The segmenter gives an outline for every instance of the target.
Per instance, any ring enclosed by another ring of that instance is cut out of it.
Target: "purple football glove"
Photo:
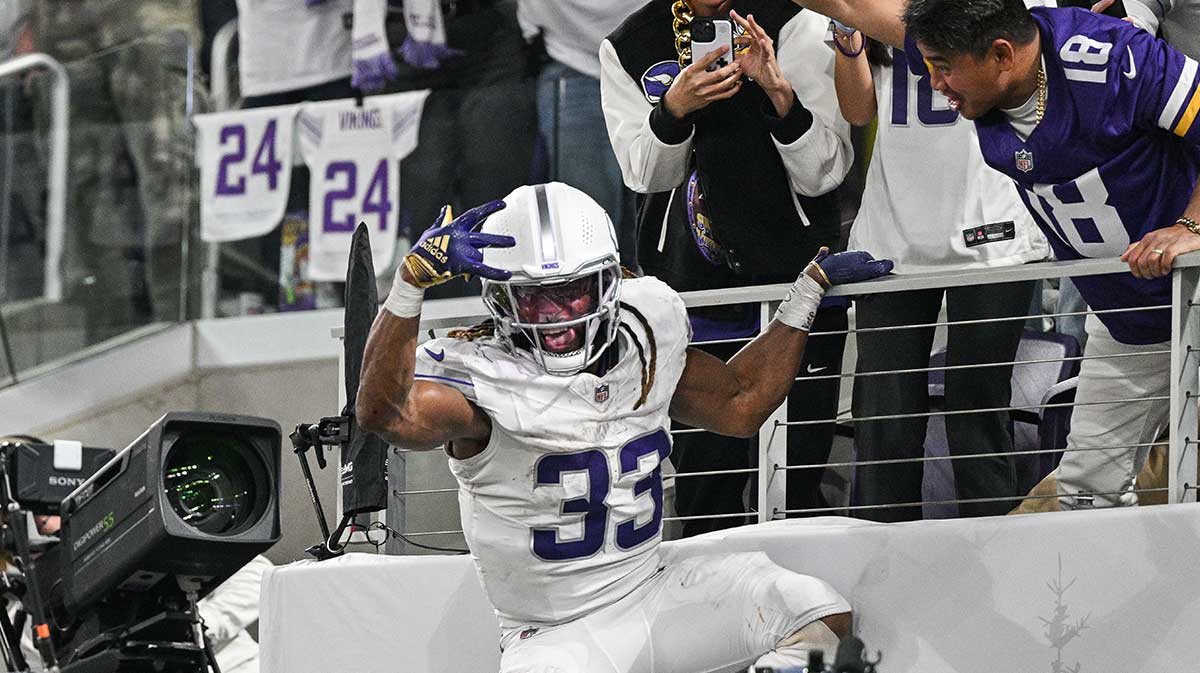
[[[483,265],[483,249],[489,247],[513,247],[515,243],[514,237],[482,233],[477,230],[488,216],[504,208],[506,204],[502,201],[496,200],[477,207],[452,220],[452,214],[449,206],[443,207],[436,224],[424,232],[403,261],[415,286],[425,288],[440,284],[460,275],[472,274],[493,280],[508,280],[511,276],[510,272]]]
[[[870,253],[863,251],[847,251],[830,255],[828,248],[823,247],[812,262],[828,282],[827,286],[859,282],[890,274],[895,264],[889,259],[875,259]]]

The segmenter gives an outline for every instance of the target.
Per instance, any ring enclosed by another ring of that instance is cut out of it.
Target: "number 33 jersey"
[[[1045,115],[1026,140],[1019,137],[1000,110],[976,121],[981,149],[988,164],[1017,181],[1019,193],[1059,259],[1116,257],[1152,230],[1170,226],[1183,213],[1200,173],[1200,103],[1196,62],[1131,24],[1081,9],[1034,8],[1031,12],[1040,34],[1047,84]],[[1128,273],[1075,278],[1077,286],[1093,310],[1170,304],[1170,278],[1142,281]],[[1130,344],[1165,342],[1170,335],[1170,311],[1160,310],[1098,315],[1118,341]],[[910,65],[924,66],[910,35],[907,47]]]
[[[459,484],[461,523],[484,589],[506,629],[529,623],[550,624],[572,620],[620,599],[658,571],[663,506],[660,462],[671,452],[669,404],[685,364],[690,329],[682,299],[662,282],[649,277],[623,281],[621,289],[619,360],[602,378],[585,372],[569,377],[548,376],[522,351],[510,352],[496,339],[477,340],[435,339],[417,348],[416,380],[436,381],[458,389],[487,414],[493,423],[489,444],[480,454],[465,460],[450,459],[450,467]]]

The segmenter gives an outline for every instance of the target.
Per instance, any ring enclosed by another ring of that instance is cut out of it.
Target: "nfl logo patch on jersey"
[[[609,384],[605,383],[596,386],[594,393],[594,398],[595,402],[600,403],[606,402],[609,397]]]
[[[1033,154],[1031,151],[1022,149],[1015,152],[1015,161],[1017,169],[1023,172],[1027,173],[1033,170]]]

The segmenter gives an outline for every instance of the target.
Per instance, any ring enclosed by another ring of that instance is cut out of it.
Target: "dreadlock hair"
[[[906,31],[923,44],[940,52],[969,53],[978,60],[988,53],[995,39],[1004,39],[1019,45],[1028,44],[1036,37],[1037,28],[1023,0],[910,0],[903,16]]]
[[[633,316],[641,325],[646,335],[648,343],[649,359],[647,360],[646,350],[636,337],[631,327],[625,323],[620,323],[620,329],[624,330],[634,345],[639,357],[641,368],[641,393],[633,408],[635,411],[644,405],[653,386],[657,362],[657,345],[651,325],[643,313],[626,302],[619,302],[619,307]],[[453,329],[448,332],[449,338],[471,341],[494,336],[496,329],[495,321],[490,318],[471,327]],[[641,275],[621,265],[622,279],[628,280],[640,277]],[[524,346],[529,346],[528,341],[523,334],[513,340],[520,346],[524,339]]]

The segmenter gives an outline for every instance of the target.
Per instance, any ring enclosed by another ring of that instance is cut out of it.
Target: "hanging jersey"
[[[1015,133],[1002,112],[994,111],[975,123],[986,163],[1015,179],[1022,198],[1059,259],[1117,257],[1151,230],[1172,225],[1185,209],[1200,173],[1200,123],[1195,123],[1200,107],[1196,62],[1129,23],[1079,9],[1034,8],[1031,12],[1040,32],[1047,77],[1048,95],[1044,118],[1025,142]],[[1170,277],[1143,281],[1127,273],[1075,278],[1076,284],[1089,306],[1096,310],[1168,305],[1171,301]],[[1101,314],[1100,318],[1118,341],[1129,344],[1166,342],[1170,334],[1170,310],[1154,310]],[[923,73],[926,67],[910,35],[907,46],[910,65]]]
[[[896,262],[895,273],[915,273],[1020,264],[1049,257],[1048,245],[1019,197],[1011,179],[985,165],[975,137],[974,125],[950,109],[946,97],[932,89],[928,75],[917,76],[910,71],[904,50],[892,49],[892,66],[871,66],[878,108],[877,129],[860,210],[850,232],[848,248],[866,250]]]
[[[349,77],[351,73],[351,36],[344,17],[351,13],[351,0],[326,0],[320,4],[309,6],[295,0],[238,0],[239,73],[242,96],[256,96],[295,90]]]
[[[450,459],[450,467],[459,483],[459,503],[463,529],[483,587],[505,628],[532,623],[559,623],[572,620],[624,597],[658,570],[663,504],[660,464],[670,453],[668,408],[685,363],[689,335],[686,312],[679,296],[659,280],[648,277],[625,281],[621,288],[621,329],[619,362],[602,378],[586,373],[565,377],[546,375],[525,351],[508,352],[496,339],[473,341],[437,339],[418,347],[416,379],[440,382],[460,390],[489,416],[493,424],[490,442],[483,452],[464,461]],[[635,410],[644,381],[653,381],[645,403]],[[629,308],[635,309],[648,321],[649,331]]]
[[[208,242],[224,242],[260,236],[276,228],[286,209],[292,166],[293,123],[300,106],[280,106],[219,113],[196,115],[193,120],[197,128],[197,158],[200,168],[201,208],[201,238]]]
[[[428,90],[365,98],[361,108],[351,99],[303,104],[297,122],[302,155],[311,173],[309,208],[310,281],[341,281],[345,279],[349,250],[354,229],[360,221],[366,222],[370,232],[371,249],[376,273],[382,273],[391,262],[397,238],[399,187],[399,162],[416,147],[424,103]]]

